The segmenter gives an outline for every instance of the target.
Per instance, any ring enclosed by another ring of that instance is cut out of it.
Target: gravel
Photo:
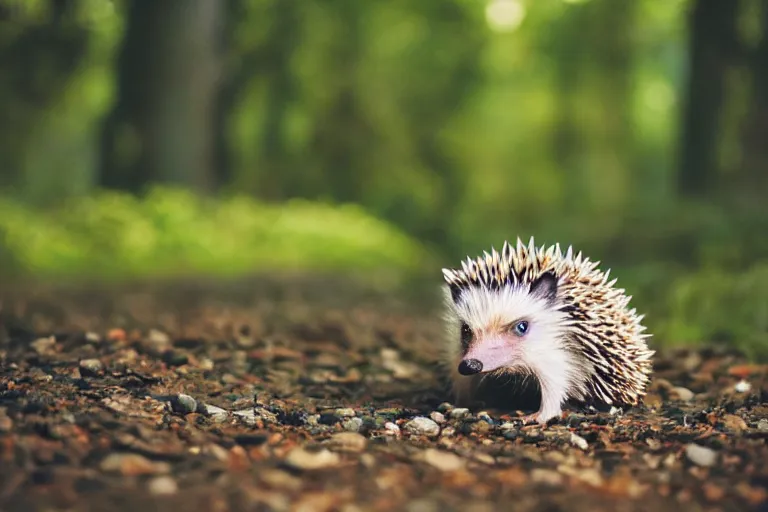
[[[440,317],[417,302],[400,304],[382,295],[360,294],[337,281],[246,281],[230,286],[194,283],[144,285],[114,290],[0,290],[0,510],[111,510],[115,512],[146,509],[319,511],[464,510],[552,510],[595,511],[768,510],[768,369],[735,353],[709,348],[660,352],[645,405],[615,413],[571,407],[548,427],[521,424],[519,417],[534,411],[525,405],[496,406],[490,399],[474,408],[457,408],[435,369],[440,347],[434,341],[443,332]]]
[[[440,431],[440,427],[434,420],[424,417],[417,417],[405,423],[404,429],[408,434],[415,435],[424,435],[430,437],[435,437],[439,435]]]

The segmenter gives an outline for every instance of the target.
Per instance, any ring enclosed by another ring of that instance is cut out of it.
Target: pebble
[[[453,405],[447,402],[443,402],[438,406],[437,411],[441,412],[442,413],[446,413],[450,411],[453,407]]]
[[[81,375],[94,376],[98,375],[104,368],[103,363],[98,359],[82,359],[79,364]]]
[[[437,411],[433,411],[430,415],[430,418],[435,422],[439,424],[443,423],[446,421],[445,417],[442,413]]]
[[[119,473],[125,476],[132,476],[158,474],[165,474],[170,472],[170,464],[163,462],[153,462],[142,455],[131,453],[112,453],[104,458],[100,464],[101,471]]]
[[[768,419],[763,418],[758,421],[757,426],[757,430],[763,432],[768,432]]]
[[[386,422],[384,425],[384,433],[388,435],[399,435],[400,433],[400,428],[395,423],[391,422]]]
[[[727,429],[736,432],[741,432],[747,429],[748,426],[744,419],[739,416],[732,414],[727,414],[723,416],[722,420]]]
[[[469,409],[465,408],[456,408],[452,410],[451,410],[449,414],[451,418],[456,419],[460,419],[465,417],[469,415]]]
[[[334,413],[336,417],[343,418],[355,417],[356,415],[355,411],[351,408],[338,408],[340,409],[336,409]]]
[[[178,490],[178,486],[175,480],[169,476],[162,476],[151,479],[148,485],[148,489],[151,494],[156,495],[171,495],[176,494]]]
[[[416,417],[405,424],[404,429],[406,432],[412,435],[425,435],[429,437],[435,437],[439,435],[440,431],[440,427],[434,420],[424,417]]]
[[[449,426],[442,428],[441,435],[443,437],[450,437],[455,435],[455,428],[450,426]]]
[[[245,409],[233,412],[232,414],[245,423],[250,426],[256,425],[256,415],[253,408],[248,408],[250,409]]]
[[[310,451],[300,447],[292,450],[285,458],[285,463],[293,468],[303,470],[313,470],[336,466],[340,463],[341,459],[339,455],[327,449],[323,449],[318,451]]]
[[[163,351],[171,348],[171,340],[169,336],[165,333],[159,330],[155,329],[151,329],[148,333],[147,340],[150,345],[155,349],[159,351]]]
[[[225,421],[229,416],[228,411],[219,407],[207,404],[203,404],[203,409],[204,413],[212,418],[215,423],[220,423]]]
[[[694,392],[684,387],[675,387],[670,391],[675,395],[681,400],[687,402],[691,401],[695,396]]]
[[[454,471],[463,468],[466,462],[456,454],[447,451],[430,448],[424,451],[421,455],[421,459],[428,464],[442,471]]]
[[[752,386],[749,382],[745,380],[741,380],[734,386],[734,390],[738,393],[746,393],[750,391]]]
[[[686,455],[689,460],[699,466],[710,467],[714,465],[717,459],[717,452],[709,448],[696,444],[688,444],[686,448]]]
[[[172,398],[171,403],[172,411],[183,414],[189,414],[195,412],[197,409],[197,404],[196,400],[192,397],[188,395],[184,394],[180,394]]]
[[[358,432],[362,429],[364,422],[362,418],[354,417],[348,419],[342,423],[342,427],[347,431],[352,432]]]
[[[53,353],[56,342],[54,335],[49,337],[39,338],[29,344],[38,354],[43,355]]]
[[[331,447],[341,451],[358,452],[363,450],[367,443],[367,439],[361,434],[354,432],[340,432],[335,434],[325,442]]]
[[[572,433],[570,435],[570,443],[576,446],[582,450],[587,450],[589,445],[587,441],[582,437],[576,434]]]
[[[251,408],[235,411],[231,413],[250,426],[256,425],[257,421],[261,420],[267,423],[273,423],[277,422],[277,416],[264,408],[258,407]]]
[[[563,479],[562,475],[556,471],[547,469],[536,468],[531,471],[531,480],[536,483],[540,483],[553,486],[557,486],[561,484]]]

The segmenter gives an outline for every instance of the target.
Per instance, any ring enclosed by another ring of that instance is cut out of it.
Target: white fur
[[[448,343],[450,361],[455,361],[461,353],[458,324],[461,319],[476,332],[488,329],[488,326],[509,324],[521,319],[529,321],[529,331],[511,349],[508,366],[497,371],[529,372],[536,377],[541,389],[542,401],[535,418],[541,423],[560,415],[563,403],[570,397],[583,397],[585,390],[584,378],[587,364],[567,350],[569,321],[567,315],[556,310],[546,300],[531,295],[527,286],[510,286],[497,291],[473,287],[463,291],[455,304],[446,286],[445,291],[448,324],[451,338]]]

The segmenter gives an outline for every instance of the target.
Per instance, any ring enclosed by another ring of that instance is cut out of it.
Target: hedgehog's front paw
[[[553,419],[561,416],[561,411],[548,411],[540,410],[535,413],[522,417],[521,420],[524,426],[525,425],[533,423],[537,423],[542,426],[546,426],[549,421]]]
[[[523,417],[519,419],[521,420],[523,425],[526,425],[536,423],[540,423],[539,419],[540,415],[539,412],[524,416]]]

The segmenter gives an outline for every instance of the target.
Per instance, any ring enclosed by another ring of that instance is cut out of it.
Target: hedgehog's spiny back
[[[574,256],[572,246],[563,254],[558,245],[537,248],[532,237],[527,246],[518,239],[515,247],[505,241],[501,254],[494,249],[475,259],[467,258],[460,270],[443,270],[446,281],[455,297],[464,289],[475,286],[497,289],[507,286],[532,283],[544,273],[551,272],[559,279],[558,294],[561,300],[561,310],[568,314],[572,337],[578,351],[595,369],[588,383],[589,392],[608,404],[636,404],[644,396],[651,369],[651,358],[655,352],[647,348],[645,328],[641,323],[643,316],[628,308],[631,297],[626,295],[624,289],[613,287],[617,279],[609,280],[610,270],[604,272],[598,269],[599,262],[593,262],[579,253]]]

